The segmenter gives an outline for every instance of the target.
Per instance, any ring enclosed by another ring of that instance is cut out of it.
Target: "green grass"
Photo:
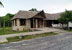
[[[23,36],[25,37],[21,39],[20,40],[19,36],[7,38],[8,42],[12,42],[24,40],[36,38],[40,37],[44,37],[54,35],[58,34],[57,33],[51,32],[47,33],[41,34],[32,35]]]
[[[0,35],[12,34],[20,33],[25,32],[30,32],[30,30],[28,31],[13,31],[11,27],[6,27],[5,29],[1,28],[0,29]]]
[[[8,42],[20,41],[18,40],[20,40],[19,36],[15,36],[17,37],[13,37],[7,38]]]
[[[71,32],[72,32],[72,29],[68,29],[70,30],[66,30],[64,31]]]

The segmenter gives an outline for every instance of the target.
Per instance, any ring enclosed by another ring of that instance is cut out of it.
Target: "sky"
[[[16,14],[14,13],[16,13],[20,10],[26,10],[24,11],[28,10],[27,11],[32,8],[35,8],[39,10],[39,11],[42,10],[43,10],[47,13],[56,13],[65,11],[65,9],[70,10],[72,10],[72,0],[0,0],[3,4],[4,5],[4,9],[3,7],[0,7],[0,16],[3,16],[7,14],[8,13]]]

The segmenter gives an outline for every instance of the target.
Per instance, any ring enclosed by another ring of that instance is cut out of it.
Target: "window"
[[[20,26],[25,25],[26,25],[26,20],[24,19],[20,19]]]

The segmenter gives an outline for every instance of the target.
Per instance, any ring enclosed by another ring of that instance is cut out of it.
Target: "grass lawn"
[[[0,35],[12,34],[25,32],[30,32],[30,30],[26,31],[13,31],[11,27],[6,27],[3,31],[3,28],[0,28]]]
[[[68,29],[70,30],[66,30],[64,31],[71,32],[72,32],[72,29]]]
[[[40,37],[44,37],[54,35],[58,34],[57,33],[52,32],[41,34],[31,35],[23,36],[22,40],[19,36],[7,38],[8,42],[12,42],[24,40],[36,38]]]
[[[69,28],[68,31],[71,32],[72,32],[72,28]]]

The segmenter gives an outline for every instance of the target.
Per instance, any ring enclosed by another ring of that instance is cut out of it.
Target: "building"
[[[20,31],[33,28],[39,28],[48,27],[52,27],[52,24],[55,24],[60,23],[56,20],[60,17],[60,13],[54,14],[50,14],[46,13],[42,10],[43,11],[24,11],[20,10],[12,19],[12,26],[13,30],[19,30]]]

